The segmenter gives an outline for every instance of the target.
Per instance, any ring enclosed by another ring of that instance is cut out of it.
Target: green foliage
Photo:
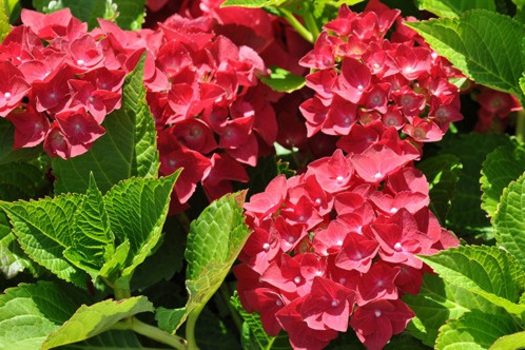
[[[285,92],[290,93],[294,91],[298,90],[305,86],[305,78],[302,76],[293,74],[285,69],[273,66],[269,69],[271,69],[271,74],[268,76],[263,76],[259,77],[261,81],[267,85],[275,91],[280,92]]]
[[[510,145],[511,143],[507,136],[498,134],[482,134],[473,133],[469,134],[464,134],[458,137],[449,139],[447,142],[443,142],[441,154],[451,154],[457,157],[464,166],[456,186],[461,191],[455,191],[447,217],[447,225],[456,232],[476,234],[482,234],[487,238],[492,238],[492,230],[489,220],[486,216],[485,212],[481,209],[481,199],[482,194],[479,183],[480,171],[487,155],[496,148],[503,145]]]
[[[503,192],[500,203],[496,212],[493,220],[495,235],[497,242],[516,258],[525,272],[525,204],[525,173],[517,181],[513,181]]]
[[[503,335],[516,332],[518,329],[512,318],[507,314],[503,313],[491,314],[489,315],[477,310],[473,310],[464,314],[458,319],[452,320],[442,327],[441,327],[439,335],[436,341],[435,348],[439,350],[450,349],[486,349]]]
[[[151,312],[155,309],[145,296],[139,296],[117,301],[109,299],[89,306],[83,305],[76,311],[72,317],[68,320],[59,328],[51,332],[42,345],[41,349],[45,350],[85,340],[109,330],[113,327],[120,321],[142,312]]]
[[[525,170],[525,147],[514,141],[512,143],[499,147],[492,152],[488,154],[481,171],[482,176],[480,180],[483,193],[481,206],[491,217],[495,214],[497,206],[504,189],[508,186],[510,182],[517,179]]]
[[[244,202],[245,192],[241,192],[225,196],[218,200],[211,203],[190,226],[190,232],[188,236],[185,257],[188,264],[186,275],[186,286],[189,296],[185,308],[176,310],[165,310],[157,314],[157,319],[162,328],[167,329],[172,332],[176,331],[187,318],[191,316],[193,325],[201,311],[207,302],[219,288],[241,250],[250,232],[245,223],[241,208]]]
[[[494,0],[415,0],[419,9],[428,11],[439,17],[450,17],[457,18],[467,10],[476,9],[484,9],[492,11],[496,11],[496,6]]]
[[[450,249],[431,256],[418,256],[448,283],[480,296],[486,299],[495,305],[505,308],[510,313],[519,316],[525,311],[525,305],[516,304],[525,286],[524,281],[525,276],[513,257],[505,251],[496,247],[476,246],[465,246],[457,248]]]
[[[141,28],[144,21],[145,15],[145,10],[146,0],[112,0],[117,6],[118,17],[116,18],[116,22],[119,27],[125,29],[137,30]]]
[[[10,224],[9,224],[8,219],[4,212],[0,211],[0,270],[6,279],[10,279],[16,276],[18,273],[23,271],[28,267],[34,274],[34,269],[31,260],[29,260],[20,247],[17,241],[16,236],[12,233]]]
[[[135,176],[140,177],[157,177],[159,164],[154,120],[146,100],[146,90],[142,82],[144,68],[145,54],[136,67],[126,78],[123,89],[122,106],[119,110],[113,112],[105,118],[103,125],[106,130],[106,134],[100,138],[88,152],[80,156],[67,160],[53,158],[53,168],[57,179],[54,190],[58,193],[69,192],[84,193],[88,187],[90,171],[94,174],[99,189],[104,193],[121,180]]]
[[[33,6],[37,11],[45,13],[51,13],[65,8],[69,8],[74,16],[87,23],[91,29],[98,25],[97,19],[100,18],[110,20],[114,19],[116,15],[116,4],[111,0],[37,0],[33,0]]]
[[[0,0],[0,41],[4,41],[3,40],[11,30],[11,26],[9,23],[9,12],[7,11],[9,8],[9,4],[5,2],[7,1],[5,0]]]
[[[525,31],[523,24],[509,17],[493,12],[479,9],[465,12],[461,17],[451,19],[447,18],[418,22],[408,22],[408,26],[414,29],[441,55],[447,58],[452,64],[477,83],[485,85],[498,90],[508,92],[522,99],[522,93],[519,85],[519,81],[525,68],[525,57],[522,52],[522,38]]]
[[[77,290],[66,286],[60,286],[54,283],[41,281],[36,284],[22,284],[15,288],[7,289],[4,294],[0,296],[0,348],[5,350],[34,349],[39,349],[46,339],[49,333],[57,329],[74,314],[76,309],[85,301],[85,297]]]
[[[39,154],[40,150],[36,148],[13,150],[14,134],[15,130],[13,125],[8,121],[4,118],[0,118],[0,140],[3,142],[0,142],[0,165],[3,166],[11,162],[27,160],[35,158]]]
[[[422,340],[425,345],[433,346],[438,335],[440,327],[444,325],[449,319],[455,319],[472,310],[479,310],[488,314],[494,314],[502,311],[484,298],[470,292],[465,289],[449,283],[445,283],[438,275],[426,274],[420,291],[418,295],[406,294],[403,299],[417,315],[409,324],[408,329],[412,335]]]
[[[463,167],[460,160],[457,156],[450,154],[441,154],[424,160],[418,164],[418,168],[423,171],[429,183],[431,200],[430,207],[433,212],[438,218],[442,224],[445,224],[456,189],[456,186],[461,176]]]
[[[89,339],[85,341],[63,346],[59,349],[64,350],[102,350],[119,349],[140,350],[138,349],[149,350],[147,348],[142,347],[136,335],[131,331],[108,331]]]
[[[490,348],[492,350],[515,350],[522,349],[525,343],[525,331],[521,331],[523,332],[518,332],[513,334],[507,335],[501,337],[495,342],[494,342]]]
[[[132,272],[149,254],[160,238],[161,230],[168,211],[170,195],[179,172],[170,176],[159,179],[131,179],[123,181],[113,187],[106,195],[102,196],[93,179],[86,194],[82,195],[71,194],[29,202],[19,201],[12,203],[2,202],[2,207],[7,213],[13,225],[15,233],[24,251],[34,260],[64,280],[72,282],[81,287],[86,287],[87,277],[84,271],[90,274],[93,281],[100,275],[111,283],[122,277],[128,285]]]

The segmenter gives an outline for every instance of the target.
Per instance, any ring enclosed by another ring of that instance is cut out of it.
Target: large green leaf
[[[8,35],[11,30],[11,26],[9,23],[9,13],[5,12],[7,8],[5,2],[7,0],[0,0],[0,42]]]
[[[188,265],[186,275],[186,286],[189,296],[183,315],[180,311],[174,314],[165,313],[163,314],[178,322],[169,326],[170,331],[176,331],[191,313],[195,311],[196,316],[200,312],[207,302],[219,288],[241,250],[250,232],[244,221],[242,206],[244,202],[245,192],[240,192],[235,194],[227,195],[211,203],[190,226],[185,255]]]
[[[492,152],[488,154],[481,171],[482,176],[480,180],[483,193],[482,200],[482,208],[492,217],[494,215],[504,189],[508,186],[510,182],[517,179],[525,170],[525,147],[514,141],[510,144],[499,147]]]
[[[42,199],[38,201],[19,201],[12,203],[0,202],[0,204],[10,218],[14,231],[23,250],[29,257],[61,278],[85,289],[88,279],[88,275],[64,257],[64,251],[76,245],[72,233],[74,231],[72,218],[73,218],[82,201],[83,197],[79,195],[64,195],[59,197]]]
[[[55,189],[57,193],[66,192],[84,193],[88,187],[90,171],[94,174],[99,189],[104,193],[121,180],[135,176],[140,177],[157,177],[159,164],[154,121],[146,100],[146,91],[142,81],[145,56],[143,56],[136,67],[126,78],[123,88],[122,107],[106,117],[103,125],[106,130],[106,134],[95,142],[94,146],[86,154],[67,160],[54,157],[53,164],[54,173],[57,178]]]
[[[424,160],[418,164],[418,168],[423,171],[429,183],[430,189],[430,208],[439,219],[442,224],[445,224],[454,194],[455,194],[456,186],[460,178],[462,171],[462,165],[460,160],[457,156],[450,154],[441,154]]]
[[[51,13],[65,8],[69,8],[74,16],[78,18],[83,22],[87,22],[90,28],[96,27],[98,23],[96,18],[113,19],[116,15],[115,11],[116,7],[112,0],[37,0],[33,0],[33,5],[37,11],[45,13]]]
[[[462,135],[443,142],[441,154],[452,154],[459,158],[463,166],[463,169],[459,180],[456,187],[462,191],[455,191],[447,218],[447,225],[456,232],[478,234],[484,234],[486,238],[491,238],[492,232],[492,228],[486,214],[481,208],[481,198],[482,194],[479,183],[480,173],[482,165],[488,153],[489,153],[499,146],[511,144],[510,140],[507,136],[499,134],[484,134],[473,133]]]
[[[91,275],[93,281],[96,279],[100,270],[106,261],[115,254],[114,243],[114,236],[111,230],[109,219],[102,196],[92,175],[90,181],[90,185],[77,210],[73,219],[73,230],[74,244],[65,250],[64,254],[71,262]]]
[[[496,11],[496,6],[494,0],[415,0],[420,10],[424,10],[432,13],[440,17],[458,17],[467,10],[476,9],[485,9],[493,11]]]
[[[145,296],[138,296],[116,301],[109,299],[89,306],[83,305],[76,311],[74,315],[59,328],[51,332],[47,337],[42,345],[42,350],[46,350],[60,346],[74,343],[85,340],[111,329],[115,324],[124,319],[143,312],[152,312],[154,309],[153,304],[147,300]]]
[[[503,336],[498,339],[494,342],[490,348],[490,350],[516,350],[523,349],[525,342],[525,331],[521,331],[513,334]]]
[[[485,85],[495,89],[511,93],[521,98],[522,94],[519,85],[519,80],[525,68],[525,58],[522,52],[522,38],[525,33],[525,28],[523,24],[507,16],[485,10],[473,10],[465,12],[460,18],[449,19],[445,18],[419,22],[409,22],[405,24],[414,29],[441,55],[449,59],[452,64],[477,83]]]
[[[516,304],[525,286],[524,282],[525,276],[514,258],[505,251],[496,247],[478,246],[463,246],[458,248],[450,249],[431,256],[418,256],[422,261],[426,263],[448,283],[481,296],[496,305],[505,308],[508,312],[520,316],[525,310],[525,305]]]
[[[500,203],[493,220],[497,243],[502,246],[518,260],[525,271],[525,173],[516,181],[511,183],[503,192]]]
[[[15,288],[7,289],[4,294],[0,296],[0,348],[4,350],[28,350],[39,349],[49,333],[55,330],[71,317],[84,300],[84,296],[77,290],[67,286],[60,286],[54,283],[41,281],[36,284],[22,284]]]
[[[136,267],[144,261],[156,245],[161,236],[162,229],[168,212],[171,192],[180,172],[179,170],[172,175],[158,179],[134,179],[125,180],[114,186],[104,197],[104,201],[109,218],[111,229],[119,242],[129,241],[130,248],[126,267],[122,272],[122,277],[130,277]]]
[[[478,310],[490,314],[501,312],[501,309],[492,304],[484,298],[452,284],[446,283],[437,275],[433,274],[426,274],[420,291],[417,295],[407,294],[402,298],[411,309],[415,312],[416,316],[407,327],[412,335],[422,340],[425,345],[433,346],[438,335],[439,330],[448,320],[458,318],[465,313],[471,310]]]
[[[486,314],[478,310],[474,310],[462,315],[458,320],[452,320],[445,325],[440,329],[440,333],[436,341],[435,348],[439,350],[487,349],[495,340],[504,335],[516,332],[518,329],[512,318],[507,313],[491,314]]]
[[[11,162],[1,166],[0,177],[0,200],[12,201],[20,199],[26,199],[38,197],[40,195],[44,194],[49,184],[43,172],[36,166],[30,163],[18,162]]]
[[[117,5],[118,15],[116,22],[120,28],[127,29],[136,30],[140,29],[144,21],[145,15],[145,10],[146,0],[112,0]]]

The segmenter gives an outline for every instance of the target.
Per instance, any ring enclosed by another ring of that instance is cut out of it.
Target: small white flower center
[[[399,252],[403,250],[402,244],[400,242],[396,242],[394,246],[394,249]]]
[[[342,183],[344,179],[344,177],[340,175],[336,177],[336,181],[339,183]]]
[[[379,172],[374,175],[374,179],[378,179],[384,176],[383,175],[381,172]]]
[[[12,96],[10,92],[5,92],[4,95],[5,100],[10,100]]]
[[[293,236],[289,236],[287,240],[290,244],[291,243],[295,242],[295,238]]]
[[[321,198],[317,198],[316,200],[315,198],[315,203],[317,204],[321,204],[322,202]]]
[[[283,305],[282,301],[278,299],[279,300],[275,300],[277,301],[275,302],[278,307],[279,305],[279,307]]]
[[[381,310],[377,309],[374,311],[374,314],[376,318],[377,318],[381,316],[382,314]]]
[[[296,276],[294,279],[294,283],[299,284],[301,281],[302,280],[301,276]]]
[[[268,243],[264,243],[263,245],[263,249],[266,251],[268,251],[270,247],[270,244]]]
[[[360,84],[360,85],[357,86],[357,88],[359,91],[363,91],[364,90],[364,86]]]
[[[397,213],[398,209],[396,207],[392,207],[390,210],[390,213],[394,214]]]
[[[339,305],[339,301],[337,300],[332,300],[331,305],[333,307],[337,307]]]
[[[78,59],[76,62],[78,66],[83,66],[85,63],[85,61],[81,59]]]

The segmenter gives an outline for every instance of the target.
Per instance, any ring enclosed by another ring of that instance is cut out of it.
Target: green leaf
[[[111,225],[111,229],[119,242],[129,241],[129,253],[126,267],[122,272],[122,277],[130,277],[136,267],[143,262],[155,246],[160,238],[162,229],[168,212],[171,192],[180,172],[180,170],[169,176],[158,179],[134,179],[125,180],[114,186],[104,197],[104,201]]]
[[[91,30],[98,25],[97,19],[99,18],[111,20],[115,17],[115,10],[116,6],[114,5],[112,0],[37,0],[33,0],[33,5],[37,11],[45,13],[51,13],[65,8],[69,8],[74,16],[81,20],[83,22],[87,22]]]
[[[488,154],[496,148],[502,145],[510,145],[511,142],[507,136],[499,134],[484,134],[473,133],[469,134],[464,134],[444,142],[443,141],[441,154],[452,154],[459,158],[463,166],[463,170],[456,186],[462,191],[455,191],[447,217],[447,223],[450,228],[457,232],[476,234],[482,234],[487,238],[492,238],[492,228],[486,214],[481,208],[481,199],[482,193],[480,189],[479,181],[482,164]]]
[[[251,349],[270,350],[276,338],[268,335],[263,328],[259,313],[248,313],[242,306],[239,298],[237,292],[235,292],[230,301],[232,306],[234,307],[244,320],[243,327],[243,336],[242,340],[243,344],[243,349]]]
[[[74,315],[59,328],[51,332],[47,337],[42,345],[42,350],[44,350],[85,340],[92,337],[109,330],[119,321],[139,313],[155,311],[153,305],[145,296],[138,296],[116,301],[112,300],[106,300],[89,306],[83,305],[76,311]]]
[[[11,26],[9,23],[9,13],[7,13],[6,8],[7,10],[6,1],[8,0],[0,0],[0,42],[8,35],[11,30]]]
[[[137,30],[141,28],[144,21],[145,15],[145,10],[146,0],[112,0],[117,5],[118,15],[116,22],[120,28],[124,29]]]
[[[464,246],[458,248],[450,249],[431,256],[418,256],[421,260],[427,264],[447,282],[451,284],[481,296],[496,305],[505,308],[508,312],[520,316],[525,310],[525,305],[516,304],[520,294],[524,287],[524,274],[511,255],[505,251],[496,247],[478,246]]]
[[[456,156],[449,154],[441,154],[424,160],[418,164],[418,168],[423,171],[429,183],[430,189],[430,208],[438,218],[442,224],[445,224],[454,194],[455,194],[456,186],[460,178],[462,171],[462,165],[460,159]]]
[[[7,217],[2,210],[0,213],[0,270],[6,279],[12,278],[27,268],[32,268],[32,263],[23,252],[18,243],[15,236],[12,232]]]
[[[114,236],[111,230],[109,219],[102,196],[97,187],[93,176],[91,175],[89,188],[74,216],[73,221],[74,232],[73,235],[74,241],[73,245],[65,250],[64,255],[71,262],[91,275],[93,281],[96,279],[100,270],[106,261],[110,259],[115,253],[114,244]]]
[[[188,264],[186,275],[186,286],[189,296],[184,313],[177,324],[172,324],[170,330],[175,332],[191,313],[195,310],[197,314],[219,288],[245,243],[250,232],[244,221],[242,206],[244,202],[245,192],[238,193],[225,196],[211,203],[190,226],[185,257]]]
[[[512,1],[516,6],[518,9],[522,9],[525,4],[525,1],[523,0],[512,0]]]
[[[222,3],[221,7],[233,6],[237,6],[251,8],[259,8],[263,7],[272,3],[272,0],[227,0]]]
[[[82,202],[82,196],[74,195],[64,195],[56,198],[48,198],[37,201],[19,201],[12,203],[0,202],[0,206],[4,209],[12,223],[14,232],[24,252],[33,260],[66,281],[71,282],[80,287],[85,288],[89,277],[81,270],[64,257],[63,254],[66,249],[74,246],[73,229],[71,220]]]
[[[183,317],[185,320],[186,316],[186,309],[185,307],[174,309],[168,309],[163,307],[159,307],[156,309],[155,318],[160,329],[170,332],[174,332],[175,326],[183,323]]]
[[[207,308],[205,308],[198,319],[196,327],[196,338],[199,345],[199,349],[204,350],[223,350],[240,349],[240,345],[236,335],[234,335],[222,320]]]
[[[13,201],[23,198],[25,199],[38,197],[46,192],[49,183],[44,174],[38,167],[32,164],[20,162],[12,162],[1,166],[2,170],[0,173],[0,200]]]
[[[420,10],[424,10],[432,13],[439,17],[458,17],[467,10],[476,9],[484,9],[492,11],[496,11],[496,6],[493,0],[416,0],[418,6]]]
[[[69,192],[84,193],[89,186],[89,173],[93,172],[99,189],[104,193],[121,180],[135,176],[140,177],[157,177],[159,164],[154,120],[146,100],[146,90],[142,82],[145,54],[136,67],[126,78],[123,89],[122,106],[119,110],[113,112],[105,118],[103,125],[106,130],[106,134],[96,141],[91,150],[80,156],[66,160],[58,158],[53,158],[53,168],[57,179],[54,190],[58,193]]]
[[[0,296],[0,348],[4,350],[39,349],[49,333],[55,330],[69,318],[85,300],[83,295],[73,288],[68,286],[60,286],[54,283],[41,281],[36,284],[22,284],[15,288],[7,289],[4,294]]]
[[[429,346],[434,346],[440,327],[446,323],[449,319],[456,319],[465,313],[471,310],[480,310],[486,313],[493,314],[502,311],[497,307],[482,297],[472,293],[464,289],[448,283],[444,283],[442,279],[437,275],[433,274],[425,274],[420,292],[416,295],[406,294],[403,299],[416,315],[407,328],[412,335],[423,341],[423,343]]]
[[[522,52],[522,38],[525,31],[523,24],[507,16],[485,10],[472,10],[463,14],[460,18],[450,19],[435,19],[427,21],[405,23],[410,27],[417,31],[427,42],[434,49],[441,55],[445,57],[457,68],[470,78],[478,83],[495,89],[513,94],[521,99],[522,94],[518,82],[525,68],[525,58]]]
[[[259,76],[260,80],[274,90],[274,91],[291,93],[304,87],[306,82],[304,76],[296,75],[282,68],[271,66],[271,74],[268,76]]]
[[[466,313],[456,320],[452,320],[445,325],[440,329],[440,333],[436,341],[435,348],[439,350],[470,349],[486,349],[497,339],[503,335],[515,332],[517,331],[517,327],[510,316],[506,313],[490,314],[486,314],[478,310],[474,310]]]
[[[525,331],[521,331],[513,334],[503,336],[498,339],[494,342],[490,348],[490,350],[516,350],[523,349],[525,342]]]
[[[522,174],[517,181],[513,181],[503,192],[500,203],[493,220],[495,232],[495,236],[498,244],[502,246],[517,259],[523,270],[525,270],[525,204],[525,174]]]
[[[492,217],[494,215],[504,189],[508,186],[510,182],[517,179],[525,170],[525,147],[515,142],[511,144],[499,147],[492,152],[488,154],[481,171],[482,176],[480,180],[483,193],[482,200],[482,208]]]

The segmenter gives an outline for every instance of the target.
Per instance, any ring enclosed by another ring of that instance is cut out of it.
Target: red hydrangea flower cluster
[[[513,95],[488,88],[480,85],[474,89],[477,90],[474,99],[480,104],[480,108],[478,111],[478,120],[475,126],[475,131],[482,133],[492,131],[503,132],[509,123],[509,115],[513,112],[522,110],[522,107],[517,99]]]
[[[304,102],[300,108],[305,118],[309,137],[319,132],[331,135],[349,135],[354,124],[363,124],[373,120],[381,120],[385,125],[394,127],[417,142],[438,142],[448,129],[450,123],[461,119],[458,88],[449,82],[449,78],[458,74],[449,63],[430,48],[416,32],[403,25],[399,10],[390,9],[376,0],[371,0],[363,13],[355,13],[343,5],[336,19],[326,24],[313,49],[299,63],[313,70],[307,77],[307,86],[315,91],[314,97]],[[397,23],[389,39],[385,36],[392,30],[394,23]]]
[[[185,204],[195,190],[197,183],[201,182],[208,197],[213,200],[232,190],[231,181],[248,182],[245,166],[255,166],[259,156],[270,153],[277,136],[277,123],[274,111],[265,97],[267,87],[258,82],[257,76],[268,72],[264,62],[254,49],[244,45],[238,46],[225,36],[216,34],[213,29],[213,20],[207,17],[186,18],[176,14],[161,23],[155,31],[143,30],[141,35],[148,35],[147,46],[153,74],[145,80],[148,90],[147,100],[156,120],[162,175],[168,175],[183,166],[183,171],[176,185],[176,191],[179,204]],[[130,45],[135,45],[127,40]]]
[[[23,10],[21,16],[23,24],[13,29],[0,46],[0,75],[4,77],[0,82],[0,116],[8,119],[15,125],[14,148],[33,147],[43,142],[44,150],[52,156],[58,156],[65,159],[85,153],[105,131],[101,124],[107,114],[120,107],[121,99],[121,89],[126,73],[133,68],[136,61],[129,55],[119,55],[111,49],[111,38],[101,35],[99,29],[89,32],[86,24],[73,17],[68,8],[49,15]]]
[[[325,157],[310,163],[306,173],[287,179],[283,176],[276,177],[261,194],[255,194],[245,206],[248,224],[253,231],[239,258],[242,263],[234,268],[238,281],[238,290],[243,307],[249,312],[259,312],[266,332],[274,337],[284,328],[294,349],[319,349],[325,346],[341,332],[346,332],[350,325],[360,340],[370,349],[381,349],[393,335],[402,332],[414,314],[400,299],[404,293],[418,293],[426,269],[416,254],[429,255],[459,243],[451,233],[443,229],[429,209],[429,186],[423,174],[413,166],[413,160],[419,157],[419,151],[407,140],[401,140],[395,127],[385,127],[382,121],[374,121],[364,125],[356,124],[352,129],[348,156],[338,149],[331,157]]]

